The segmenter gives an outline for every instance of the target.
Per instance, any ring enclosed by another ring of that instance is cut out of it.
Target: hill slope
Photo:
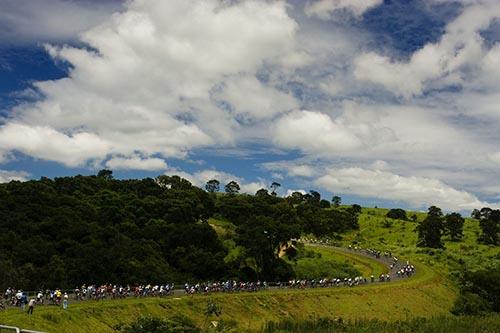
[[[452,304],[456,291],[441,274],[424,264],[417,264],[417,274],[411,278],[394,282],[353,287],[327,288],[303,290],[273,290],[254,293],[201,295],[179,297],[115,300],[96,302],[91,301],[70,305],[68,312],[54,307],[37,307],[34,315],[30,317],[16,309],[11,309],[0,314],[0,322],[50,332],[114,332],[113,327],[119,323],[128,322],[141,315],[151,315],[169,317],[178,314],[186,315],[202,325],[205,319],[203,314],[209,297],[222,307],[222,320],[235,324],[238,331],[257,331],[268,321],[277,321],[288,318],[297,319],[309,319],[317,317],[368,318],[375,318],[385,320],[394,320],[417,316],[431,317],[447,313]],[[348,255],[347,259],[365,266],[365,272],[381,270],[378,261],[355,254],[349,254],[333,249],[328,249],[336,256]]]

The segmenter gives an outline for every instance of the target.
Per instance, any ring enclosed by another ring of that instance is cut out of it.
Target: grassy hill
[[[360,229],[355,231],[351,231],[345,234],[340,244],[346,246],[353,244],[365,248],[374,248],[391,251],[399,256],[424,263],[439,270],[449,273],[455,270],[466,268],[474,270],[490,267],[495,264],[500,264],[500,247],[478,243],[477,238],[480,233],[479,221],[466,217],[464,227],[464,236],[462,240],[457,242],[444,238],[445,249],[435,249],[429,250],[416,247],[417,235],[415,228],[418,222],[425,218],[426,214],[419,212],[408,212],[408,216],[415,214],[417,218],[417,222],[399,220],[386,218],[387,209],[379,208],[363,208],[359,219]]]
[[[54,307],[36,308],[34,316],[30,317],[16,309],[0,312],[0,323],[53,332],[114,332],[113,327],[121,323],[127,323],[142,315],[165,317],[185,315],[201,326],[205,323],[204,311],[209,298],[222,307],[222,319],[238,332],[258,332],[267,321],[279,322],[288,319],[299,321],[318,318],[377,319],[387,321],[404,320],[419,317],[451,316],[449,311],[458,293],[457,288],[450,274],[464,265],[473,270],[500,262],[500,248],[476,243],[476,238],[479,231],[478,222],[467,218],[464,228],[464,239],[460,242],[445,241],[445,249],[429,251],[416,247],[415,222],[395,220],[384,217],[388,210],[364,208],[360,216],[360,229],[346,233],[336,244],[346,247],[351,244],[365,248],[374,248],[391,251],[405,260],[410,260],[417,268],[417,274],[409,279],[382,284],[365,285],[352,288],[334,288],[299,290],[276,290],[253,293],[184,296],[159,299],[129,299],[118,301],[86,302],[70,305],[68,312]],[[294,269],[302,274],[322,274],[318,267],[330,266],[335,267],[335,263],[347,264],[365,275],[378,274],[386,269],[379,262],[359,255],[332,248],[317,246],[308,246],[304,249],[317,255],[301,256],[293,263]],[[211,219],[210,223],[222,239],[229,238],[235,227],[227,222]],[[424,219],[425,214],[416,213],[418,220]]]
[[[0,313],[0,322],[7,324],[52,332],[114,332],[113,327],[121,323],[127,323],[141,315],[151,315],[163,317],[170,317],[176,315],[186,315],[202,326],[206,318],[203,314],[209,298],[222,306],[222,319],[236,327],[236,331],[259,331],[266,322],[287,319],[304,320],[322,317],[353,319],[360,318],[388,320],[390,321],[417,316],[428,317],[447,314],[455,295],[455,289],[446,281],[445,277],[426,265],[417,264],[417,275],[409,279],[390,283],[368,285],[351,288],[332,288],[301,290],[276,290],[254,293],[202,295],[175,297],[160,299],[129,299],[117,301],[86,302],[70,305],[68,312],[54,307],[39,307],[31,317],[16,309],[11,309]],[[366,273],[382,269],[379,263],[374,260],[352,254],[343,258],[352,262]],[[322,253],[330,252],[331,256],[343,257],[344,252],[321,248]]]

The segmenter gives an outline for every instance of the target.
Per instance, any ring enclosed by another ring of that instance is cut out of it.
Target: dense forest
[[[219,183],[215,180],[209,181],[205,189],[198,188],[186,180],[176,176],[160,176],[155,179],[127,180],[114,179],[111,170],[101,170],[97,176],[66,177],[0,184],[0,288],[11,286],[31,290],[42,288],[72,288],[83,283],[121,283],[178,282],[226,278],[273,280],[287,279],[295,275],[290,265],[278,256],[280,249],[291,240],[306,232],[319,237],[357,228],[357,215],[361,209],[358,205],[348,208],[331,205],[314,190],[304,195],[297,192],[286,198],[279,198],[274,191],[260,190],[254,195],[238,194],[239,187],[236,182],[230,182],[223,193],[219,192]],[[207,221],[214,217],[236,227],[230,239],[221,240]]]

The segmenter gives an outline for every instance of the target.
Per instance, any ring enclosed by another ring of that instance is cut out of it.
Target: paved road
[[[394,280],[403,279],[399,276],[395,273],[404,266],[402,265],[406,265],[406,261],[400,260],[396,263],[392,269],[390,269],[390,265],[394,263],[394,257],[381,255],[377,257],[367,250],[361,249],[349,249],[322,244],[314,243],[305,243],[306,245],[330,248],[338,252],[342,252],[368,258],[368,259],[376,261],[382,264],[386,267],[391,279],[387,282],[379,282],[379,276],[375,276],[375,283],[389,283]],[[176,297],[185,296],[186,294],[185,289],[176,289],[168,296],[161,296],[164,297]],[[284,287],[280,287],[275,283],[269,283],[269,287],[267,289],[271,290],[288,289],[294,289],[296,288]],[[76,301],[72,290],[67,292],[70,296],[70,302],[72,303],[81,301]],[[364,277],[367,278],[368,284],[371,284],[369,275]],[[345,287],[349,287],[344,285],[334,286],[334,288]],[[31,296],[35,293],[32,292],[28,294]],[[128,296],[125,298],[136,297],[134,296]],[[152,296],[141,296],[144,297],[154,297]],[[409,277],[403,277],[406,279]],[[203,294],[202,292],[197,294]]]

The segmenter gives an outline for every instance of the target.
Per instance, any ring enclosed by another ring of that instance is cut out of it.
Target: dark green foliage
[[[267,189],[262,188],[256,191],[255,196],[260,197],[266,197],[270,195]]]
[[[310,192],[304,195],[303,194],[303,199],[308,203],[312,205],[318,206],[320,205],[321,197],[320,193],[316,191],[312,190]]]
[[[332,197],[332,203],[335,207],[339,207],[341,203],[341,201],[342,201],[340,196],[335,195],[335,196]]]
[[[293,192],[287,199],[291,204],[296,205],[301,203],[304,201],[303,194],[299,192]]]
[[[278,257],[279,251],[305,230],[319,236],[330,235],[357,227],[357,215],[348,209],[322,209],[319,192],[312,191],[295,204],[286,199],[271,195],[265,190],[261,190],[254,196],[236,193],[239,187],[236,182],[227,184],[228,194],[214,195],[194,186],[187,180],[177,176],[160,176],[156,179],[128,180],[114,179],[110,170],[103,170],[96,176],[76,176],[25,182],[13,182],[0,185],[0,288],[12,286],[28,290],[51,288],[72,288],[83,283],[118,283],[123,284],[181,282],[226,278],[265,279],[269,281],[294,276],[290,265]],[[236,226],[229,237],[233,245],[224,246],[215,231],[207,222],[214,214]],[[214,179],[209,191],[217,191]],[[233,251],[232,256],[225,262],[228,251]]]
[[[460,296],[456,301],[452,312],[455,314],[463,314],[467,315],[482,314],[489,311],[498,312],[500,313],[500,265],[486,270],[480,270],[475,272],[465,271],[461,279],[461,292]]]
[[[405,210],[398,208],[394,208],[396,209],[391,209],[387,212],[386,217],[394,219],[407,220],[407,214]]]
[[[351,209],[326,209],[322,208],[319,192],[313,191],[303,196],[299,192],[285,199],[270,195],[265,189],[260,189],[255,196],[245,195],[229,195],[219,197],[216,204],[216,214],[220,217],[231,222],[237,226],[235,239],[238,244],[246,249],[246,257],[242,257],[239,264],[241,268],[245,267],[246,276],[252,276],[250,269],[254,270],[257,277],[261,279],[272,280],[283,279],[294,274],[291,268],[287,263],[278,258],[279,250],[284,248],[291,239],[299,237],[302,231],[313,234],[319,237],[358,228],[358,217]],[[247,258],[255,260],[256,266],[251,268],[245,263]]]
[[[472,293],[468,292],[463,292],[465,293],[461,293],[455,302],[451,312],[456,315],[483,315],[491,311],[491,307],[489,303],[483,298],[477,294]]]
[[[111,170],[103,169],[98,172],[97,177],[104,179],[109,180],[113,179],[112,172]]]
[[[361,206],[357,204],[353,204],[351,207],[352,212],[357,213],[355,214],[360,214],[362,212],[362,208]]]
[[[445,229],[445,233],[449,235],[451,239],[452,240],[457,241],[455,240],[460,240],[463,236],[463,228],[465,221],[463,217],[458,213],[450,213],[445,216],[445,223],[444,225]]]
[[[260,279],[269,280],[273,280],[283,273],[282,262],[278,257],[280,246],[287,243],[290,239],[299,237],[301,229],[296,215],[294,211],[287,208],[285,203],[281,203],[270,209],[274,210],[270,216],[257,215],[240,224],[237,229],[237,243],[245,247],[249,256],[255,259],[258,269],[257,274]],[[279,267],[282,272],[276,272]]]
[[[240,188],[239,184],[235,181],[231,181],[225,185],[225,192],[228,194],[235,194],[239,193]]]
[[[320,207],[323,208],[330,208],[330,202],[328,200],[322,199],[320,202]]]
[[[175,317],[168,319],[163,319],[156,317],[145,316],[147,317],[141,317],[131,324],[129,325],[119,325],[116,330],[123,333],[177,333],[181,332],[186,333],[197,333],[202,331],[195,325],[193,321],[186,317]]]
[[[474,210],[472,214],[472,217],[480,221],[480,226],[482,230],[482,234],[480,235],[479,240],[487,244],[495,245],[500,244],[500,210],[493,210],[487,207],[480,209],[480,211]]]
[[[226,252],[213,229],[203,222],[211,216],[215,205],[210,195],[181,178],[162,176],[157,179],[129,180],[114,180],[109,173],[100,172],[100,176],[81,176],[50,179],[44,178],[39,181],[15,182],[0,185],[0,288],[14,285],[23,289],[54,288],[71,288],[84,282],[99,283],[141,283],[155,281],[162,282],[223,276],[225,271],[223,259]]]
[[[435,206],[429,207],[427,217],[417,226],[418,236],[418,241],[417,246],[424,247],[438,248],[442,248],[443,244],[441,240],[442,235],[444,231],[444,218],[441,209]]]
[[[206,185],[205,186],[206,191],[211,193],[218,192],[220,189],[220,183],[218,180],[214,179],[207,181]]]
[[[336,233],[346,232],[345,231],[359,228],[358,221],[358,214],[351,209],[344,209],[340,208],[330,209],[322,209],[321,206],[316,205],[314,201],[306,201],[296,207],[299,216],[302,221],[305,233],[312,233],[317,237],[330,236]]]

